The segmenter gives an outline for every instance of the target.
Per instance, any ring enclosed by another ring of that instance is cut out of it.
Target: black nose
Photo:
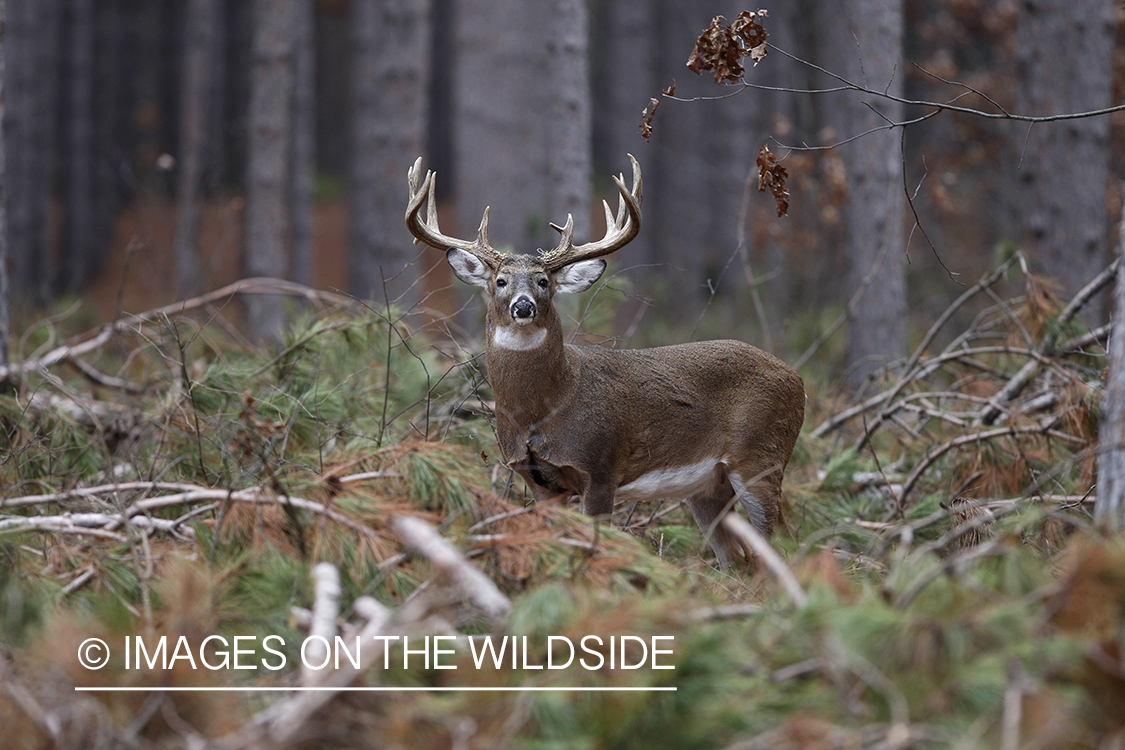
[[[529,299],[525,297],[521,297],[514,302],[511,309],[513,317],[521,319],[526,319],[534,316],[536,309],[534,303]]]

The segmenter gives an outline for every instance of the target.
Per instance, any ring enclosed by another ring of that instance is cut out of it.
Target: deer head
[[[559,244],[552,250],[535,254],[508,255],[495,251],[488,242],[488,207],[484,212],[475,240],[471,242],[442,234],[438,226],[434,197],[435,175],[428,170],[421,180],[421,157],[408,172],[409,197],[405,221],[416,240],[446,251],[448,261],[459,279],[488,291],[492,299],[489,309],[490,332],[499,332],[499,345],[520,349],[541,340],[555,316],[551,300],[555,294],[584,292],[600,278],[606,265],[602,258],[623,247],[636,237],[641,227],[642,178],[639,163],[629,154],[633,170],[632,190],[627,189],[622,175],[613,178],[620,194],[617,213],[613,213],[608,203],[603,201],[607,229],[603,238],[580,245],[573,244],[573,217],[568,215],[565,226],[549,225],[561,234]],[[422,202],[429,203],[425,221],[421,216]]]

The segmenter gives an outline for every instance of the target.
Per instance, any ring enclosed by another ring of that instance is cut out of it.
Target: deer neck
[[[552,308],[541,320],[522,325],[514,323],[506,316],[489,317],[486,363],[500,422],[510,421],[514,425],[532,425],[546,418],[565,404],[574,380],[572,369],[567,359],[561,323]]]

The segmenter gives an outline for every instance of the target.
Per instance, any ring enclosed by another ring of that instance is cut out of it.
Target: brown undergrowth
[[[49,325],[28,335],[27,363],[8,371],[13,390],[0,398],[0,714],[5,746],[22,748],[629,747],[960,748],[1117,747],[1125,735],[1125,589],[1123,541],[1096,528],[1089,518],[1106,329],[1082,330],[1075,301],[1059,301],[1030,276],[1015,299],[1002,300],[993,287],[1021,263],[1017,255],[958,302],[989,298],[966,330],[949,334],[939,320],[907,361],[890,368],[874,394],[856,404],[811,397],[811,420],[786,474],[786,527],[772,539],[781,556],[752,570],[717,570],[687,510],[672,502],[619,505],[609,523],[586,518],[566,499],[530,505],[519,482],[494,457],[487,387],[470,356],[457,360],[397,315],[379,315],[345,300],[289,288],[316,307],[277,347],[258,349],[231,337],[212,298],[65,339]],[[449,637],[451,670],[409,655],[399,642],[323,673],[301,668],[300,644],[313,634],[376,645],[381,639]],[[242,637],[256,670],[195,665],[209,636],[212,661]],[[87,670],[76,659],[81,643],[96,636],[115,652],[103,669]],[[669,650],[634,670],[616,661],[625,643]],[[486,636],[522,649],[495,662],[473,659]],[[188,688],[318,687],[293,693],[183,692]],[[150,652],[161,636],[183,653],[166,666]],[[592,635],[566,669],[538,669]],[[124,662],[125,638],[142,639],[151,649]],[[143,688],[137,692],[82,692],[74,686]],[[537,688],[537,692],[479,692],[463,688]],[[341,692],[342,687],[396,688],[397,692]]]

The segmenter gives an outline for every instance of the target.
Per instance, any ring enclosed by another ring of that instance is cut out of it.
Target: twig
[[[1055,330],[1044,343],[1043,352],[1049,354],[1054,352],[1053,345],[1058,332],[1067,323],[1087,304],[1089,300],[1116,278],[1119,260],[1115,259],[1105,269],[1078,291],[1066,306],[1058,315]]]

